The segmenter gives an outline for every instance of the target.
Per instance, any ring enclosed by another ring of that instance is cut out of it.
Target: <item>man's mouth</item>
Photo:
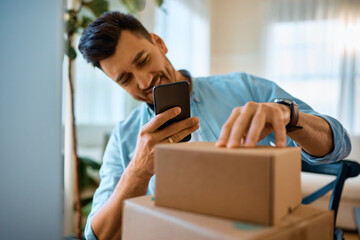
[[[152,84],[146,89],[145,88],[144,93],[147,97],[147,95],[152,94],[152,91],[154,87],[161,84],[162,82],[163,74],[161,74],[157,75],[154,79],[156,80],[153,80]]]

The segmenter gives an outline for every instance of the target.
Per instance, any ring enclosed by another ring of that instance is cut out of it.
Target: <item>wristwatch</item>
[[[290,120],[286,127],[287,132],[290,132],[304,128],[301,126],[297,126],[298,121],[299,117],[299,108],[296,102],[292,100],[283,98],[277,98],[273,101],[276,103],[282,104],[288,106],[290,109]]]

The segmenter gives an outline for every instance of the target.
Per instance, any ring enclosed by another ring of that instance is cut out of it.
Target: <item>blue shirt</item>
[[[193,85],[191,103],[191,115],[199,118],[199,123],[200,127],[197,131],[203,141],[209,141],[213,142],[217,141],[221,131],[222,126],[228,118],[235,107],[245,105],[248,101],[259,102],[272,102],[276,98],[283,98],[295,100],[299,107],[299,111],[318,116],[326,120],[331,127],[334,141],[334,148],[332,152],[325,156],[320,158],[312,156],[303,151],[301,153],[302,160],[306,161],[313,164],[334,162],[344,158],[351,152],[351,145],[349,137],[346,131],[340,123],[332,117],[319,114],[306,104],[300,100],[290,95],[274,83],[270,81],[244,73],[230,73],[232,74],[197,78],[192,78]],[[141,127],[145,124],[154,116],[154,112],[144,102],[141,106],[134,110],[126,120],[119,122],[113,131],[104,154],[102,166],[100,170],[101,181],[99,186],[94,195],[91,213],[88,217],[85,232],[86,239],[96,239],[91,228],[91,221],[94,214],[111,195],[115,188],[123,172],[133,157],[139,131]],[[257,144],[262,145],[270,145],[275,142],[274,137],[274,133],[272,133]],[[155,193],[155,175],[150,180],[148,187],[147,194],[151,195]],[[295,142],[287,137],[287,146],[298,146]]]

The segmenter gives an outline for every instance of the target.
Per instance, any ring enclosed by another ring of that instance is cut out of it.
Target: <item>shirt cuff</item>
[[[84,233],[85,237],[86,240],[97,240],[97,239],[91,227],[91,223],[92,217],[88,217],[87,222],[86,224]]]

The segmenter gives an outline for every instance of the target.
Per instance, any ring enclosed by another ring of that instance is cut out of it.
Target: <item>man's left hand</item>
[[[274,131],[275,135],[275,142],[276,146],[286,146],[286,126],[290,120],[290,108],[284,105],[276,103],[261,103],[249,102],[242,106],[234,108],[230,116],[223,126],[218,140],[216,144],[219,147],[235,148],[243,145],[249,147],[253,147],[261,140]]]

